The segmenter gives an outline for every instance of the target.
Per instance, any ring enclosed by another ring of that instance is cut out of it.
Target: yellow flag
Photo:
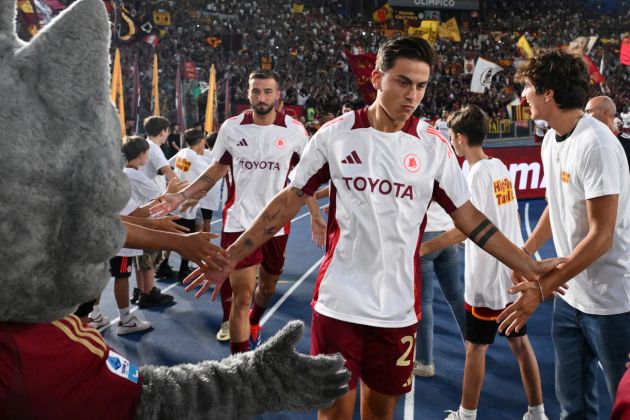
[[[455,42],[461,42],[461,37],[457,22],[454,17],[439,26],[439,37],[442,38],[450,39]]]
[[[28,0],[18,0],[17,4],[19,9],[24,13],[27,14],[33,14],[34,12],[33,7],[30,1]]]
[[[517,43],[517,45],[523,53],[524,55],[527,59],[531,59],[534,55],[533,51],[529,43],[523,34],[519,39]]]
[[[121,63],[119,50],[116,48],[112,75],[111,90],[111,98],[113,103],[117,106],[118,110],[121,133],[123,137],[126,135],[125,126],[125,119],[124,102],[122,78]]]
[[[152,83],[152,101],[154,106],[153,115],[156,116],[160,116],[159,92],[158,66],[158,60],[157,55],[158,54],[154,53],[153,60],[153,69],[152,74],[153,78]]]
[[[422,33],[421,37],[428,41],[429,43],[434,44],[437,38],[439,27],[439,21],[435,20],[423,20],[420,25],[420,29]]]
[[[204,130],[206,133],[210,133],[214,131],[214,115],[216,95],[216,72],[214,64],[211,64],[210,75],[208,88],[207,107],[206,105],[205,119]]]
[[[303,13],[304,11],[304,4],[302,3],[293,3],[292,6],[292,10],[291,8],[292,13]]]

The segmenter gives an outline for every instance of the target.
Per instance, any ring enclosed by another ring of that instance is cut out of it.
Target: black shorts
[[[110,273],[112,277],[117,278],[126,278],[130,277],[132,270],[132,265],[133,257],[127,257],[117,256],[112,258],[109,262],[110,268]]]
[[[200,208],[203,220],[212,220],[213,210],[210,209]]]
[[[470,311],[466,307],[465,314],[465,320],[464,324],[465,330],[465,338],[466,340],[476,344],[490,344],[494,343],[499,324],[494,320],[486,320],[478,318]],[[508,337],[519,337],[527,335],[527,327],[525,324],[519,332],[513,331]],[[505,337],[505,333],[499,332],[499,335]]]

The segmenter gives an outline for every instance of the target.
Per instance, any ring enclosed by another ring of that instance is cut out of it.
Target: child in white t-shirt
[[[153,250],[144,250],[142,255],[135,257],[136,265],[136,275],[138,286],[134,291],[132,302],[142,308],[167,305],[173,303],[173,296],[166,294],[162,294],[160,289],[155,286],[155,269],[161,258],[161,252]],[[145,205],[159,196],[161,192],[154,182],[147,177],[140,169],[146,162],[150,153],[150,148],[144,153],[148,156],[142,158],[141,154],[134,158],[135,153],[130,152],[127,154],[126,150],[134,150],[136,144],[144,144],[143,141],[150,145],[149,141],[137,136],[128,136],[123,141],[123,151],[128,161],[124,171],[128,177],[131,185],[132,195],[141,205]]]
[[[204,158],[205,142],[205,137],[203,131],[192,129],[187,129],[184,135],[184,138],[187,148],[182,149],[168,161],[174,168],[175,173],[179,179],[191,183],[206,171],[209,166],[208,161]],[[196,214],[199,208],[199,201],[195,205],[189,206],[184,210],[177,210],[173,213],[181,216],[177,223],[188,228],[191,232],[195,231]],[[189,261],[182,257],[178,276],[178,280],[182,281],[191,271],[189,267]]]
[[[451,412],[447,419],[475,419],[485,372],[485,358],[488,347],[493,343],[498,329],[497,316],[517,298],[506,291],[512,286],[510,269],[467,239],[465,258],[465,323],[466,357],[461,404],[459,410]],[[476,105],[470,105],[452,114],[448,121],[450,138],[457,155],[465,158],[471,166],[467,179],[471,194],[471,202],[509,239],[518,246],[523,246],[515,192],[507,169],[500,160],[485,155],[482,146],[487,130],[486,114]],[[540,376],[536,358],[526,333],[526,327],[508,336],[508,341],[519,365],[529,407],[523,419],[528,420],[545,419]],[[421,256],[436,251],[450,244],[464,240],[466,236],[455,228],[442,235],[421,245]],[[479,244],[486,240],[481,238]]]

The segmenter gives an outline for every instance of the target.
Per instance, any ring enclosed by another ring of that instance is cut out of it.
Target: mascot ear
[[[32,39],[29,44],[15,52],[16,67],[27,82],[36,88],[42,99],[50,105],[51,111],[57,110],[65,114],[69,111],[81,108],[87,99],[99,100],[101,95],[106,95],[109,87],[109,53],[110,25],[106,10],[102,0],[79,0],[66,9]],[[5,3],[12,1],[0,0]]]

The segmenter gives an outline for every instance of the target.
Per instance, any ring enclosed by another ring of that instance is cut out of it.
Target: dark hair
[[[143,123],[144,129],[146,133],[149,137],[153,137],[159,135],[163,131],[169,128],[170,124],[169,120],[163,117],[153,116],[145,118]]]
[[[272,70],[268,70],[258,69],[253,71],[249,74],[248,81],[249,83],[253,79],[273,79],[276,81],[277,87],[279,90],[281,85],[280,80],[279,74]]]
[[[534,86],[537,94],[542,94],[549,89],[554,91],[554,99],[560,109],[583,109],[588,101],[590,85],[590,77],[585,63],[582,58],[573,55],[561,50],[554,50],[540,51],[524,66],[519,69],[516,75],[516,81],[525,82],[528,78]]]
[[[184,140],[185,142],[189,147],[198,145],[205,137],[203,131],[194,129],[187,129],[184,134]]]
[[[488,119],[486,113],[476,105],[471,104],[449,115],[447,122],[447,126],[455,133],[463,134],[467,137],[469,146],[481,146],[487,133],[488,125]]]
[[[219,132],[212,132],[207,135],[205,141],[206,139],[206,144],[208,148],[213,149],[217,139],[218,133]]]
[[[147,140],[142,137],[138,136],[124,136],[122,143],[122,152],[126,160],[130,161],[136,158],[149,149],[149,144]]]
[[[387,71],[395,65],[396,58],[404,58],[425,62],[432,68],[434,60],[434,51],[430,44],[422,38],[409,37],[405,36],[391,39],[380,45],[377,55],[375,68],[381,71]]]

